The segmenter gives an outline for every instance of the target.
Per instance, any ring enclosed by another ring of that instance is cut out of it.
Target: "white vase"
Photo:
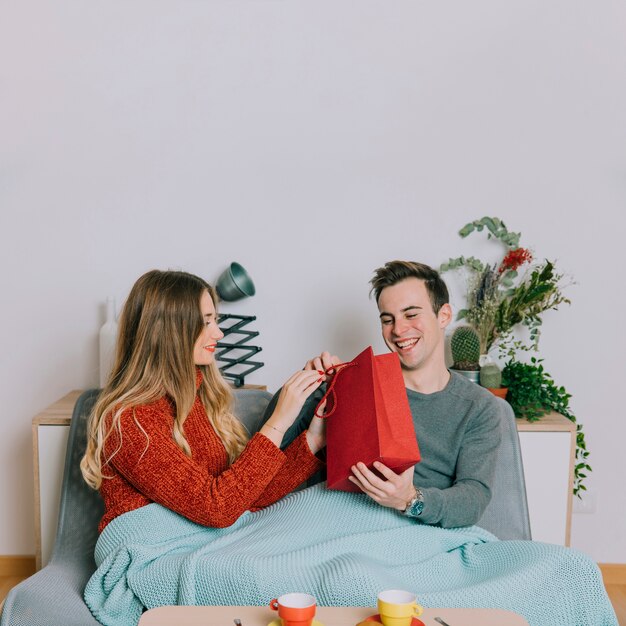
[[[115,353],[115,346],[117,335],[117,325],[115,309],[115,299],[112,297],[107,297],[107,307],[106,320],[99,332],[99,361],[100,387],[102,388],[106,385],[112,369]]]

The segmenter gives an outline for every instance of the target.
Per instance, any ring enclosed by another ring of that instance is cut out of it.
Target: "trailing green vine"
[[[516,361],[512,359],[505,365],[502,374],[502,386],[508,387],[507,400],[511,405],[516,417],[526,419],[531,422],[537,421],[548,412],[554,411],[563,415],[576,425],[576,445],[573,494],[581,498],[581,491],[586,491],[586,486],[582,483],[587,476],[586,472],[593,470],[588,462],[589,453],[587,449],[582,425],[578,424],[575,416],[570,409],[569,402],[571,396],[563,386],[557,386],[552,377],[544,368],[542,364],[543,360],[532,357],[530,364]]]

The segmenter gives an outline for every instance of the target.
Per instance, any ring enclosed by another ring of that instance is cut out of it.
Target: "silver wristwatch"
[[[419,488],[415,487],[415,495],[407,504],[404,514],[408,517],[419,517],[423,510],[424,504],[424,500],[422,492]]]

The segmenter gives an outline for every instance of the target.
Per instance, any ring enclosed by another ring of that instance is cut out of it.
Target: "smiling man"
[[[490,500],[496,451],[500,441],[498,402],[491,393],[465,378],[448,370],[445,363],[445,330],[452,318],[447,287],[437,272],[427,265],[408,261],[393,261],[376,270],[370,284],[378,305],[383,338],[389,350],[398,354],[417,438],[423,461],[400,475],[380,464],[376,468],[387,480],[382,480],[360,463],[354,467],[352,481],[378,503],[419,519],[425,523],[450,527],[476,524]],[[306,366],[315,367],[319,364],[315,359]]]
[[[473,525],[478,521],[490,500],[496,452],[500,441],[500,409],[497,399],[486,389],[447,369],[445,361],[445,331],[452,318],[447,287],[437,272],[427,265],[409,261],[391,261],[375,271],[370,284],[378,306],[383,338],[390,351],[398,353],[422,461],[399,475],[379,462],[375,467],[386,480],[381,479],[360,462],[354,466],[351,480],[365,493],[378,503],[424,523],[449,527]],[[305,405],[301,414],[283,440],[285,446],[307,427],[322,392],[318,391]],[[306,362],[305,369],[326,370],[342,361],[328,351]],[[266,412],[270,416],[276,396]]]
[[[378,305],[383,338],[388,348],[399,355],[407,388],[424,393],[440,392],[450,380],[450,374],[446,367],[444,353],[445,329],[451,321],[452,316],[447,287],[436,271],[426,265],[403,261],[393,261],[376,270],[371,285]]]

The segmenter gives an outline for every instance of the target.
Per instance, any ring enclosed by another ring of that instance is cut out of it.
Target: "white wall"
[[[478,236],[462,241],[455,232],[468,221],[488,214],[502,217],[540,257],[554,258],[577,282],[569,291],[573,305],[545,316],[542,352],[548,371],[573,394],[572,406],[585,426],[594,470],[588,483],[598,500],[595,514],[574,516],[573,544],[602,562],[626,562],[623,450],[626,433],[621,387],[624,373],[622,238],[626,192],[626,6],[616,1],[434,2],[366,0],[55,1],[6,0],[0,4],[0,252],[2,275],[0,394],[0,554],[34,553],[30,422],[33,415],[71,389],[97,385],[97,335],[107,294],[122,300],[135,279],[149,268],[182,268],[213,280],[232,259],[248,268],[258,288],[256,297],[222,307],[225,312],[256,313],[265,366],[247,380],[275,387],[310,356],[327,347],[348,359],[371,342],[381,352],[375,307],[367,295],[372,269],[393,258],[411,258],[436,265],[454,254],[492,255],[495,245]]]

